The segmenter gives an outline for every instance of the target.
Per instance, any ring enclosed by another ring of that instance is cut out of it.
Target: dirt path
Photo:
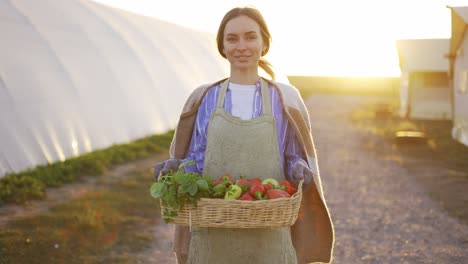
[[[46,212],[54,206],[79,197],[84,194],[90,191],[100,190],[104,190],[109,188],[110,183],[116,182],[124,180],[132,175],[132,172],[151,170],[154,164],[158,160],[166,160],[169,154],[163,153],[161,154],[156,154],[144,159],[140,159],[136,161],[115,166],[105,173],[97,177],[83,177],[77,182],[54,188],[49,188],[47,191],[47,198],[43,200],[32,201],[28,204],[23,206],[13,205],[4,205],[0,207],[0,227],[4,226],[9,221],[19,218],[26,217]]]
[[[335,96],[316,96],[308,99],[306,103],[310,111],[324,189],[334,222],[336,234],[336,242],[334,252],[334,263],[468,263],[468,227],[456,219],[449,216],[446,212],[430,199],[425,190],[417,183],[409,172],[400,166],[392,154],[391,146],[379,138],[353,127],[348,120],[351,111],[361,103],[375,98]],[[388,155],[378,156],[369,151],[366,146],[370,141]],[[429,170],[431,165],[429,161],[427,165]]]

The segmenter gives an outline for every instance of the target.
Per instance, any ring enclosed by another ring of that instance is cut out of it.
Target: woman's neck
[[[230,81],[234,83],[239,84],[249,85],[257,83],[260,77],[258,73],[258,71],[249,72],[243,71],[233,71],[231,68]]]

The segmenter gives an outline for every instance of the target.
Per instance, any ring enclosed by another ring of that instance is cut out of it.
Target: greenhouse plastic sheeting
[[[228,73],[228,63],[217,52],[214,35],[152,18],[138,15],[89,1],[71,0],[1,0],[0,5],[0,167],[0,177],[11,172],[16,172],[42,164],[61,160],[118,143],[123,143],[149,135],[167,132],[175,127],[183,104],[192,90],[200,84],[225,78]]]

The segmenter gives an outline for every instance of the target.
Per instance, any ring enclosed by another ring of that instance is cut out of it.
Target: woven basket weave
[[[302,197],[302,187],[303,181],[300,181],[297,192],[290,197],[265,200],[250,201],[201,198],[196,208],[190,205],[184,206],[173,219],[172,223],[187,226],[230,228],[274,228],[287,227],[293,225],[297,219]],[[163,212],[163,206],[161,202],[161,212]]]

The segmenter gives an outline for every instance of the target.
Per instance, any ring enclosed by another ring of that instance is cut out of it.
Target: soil
[[[468,263],[468,210],[467,203],[468,165],[455,167],[441,161],[435,162],[426,155],[410,155],[411,151],[402,152],[381,137],[353,126],[349,118],[352,111],[363,103],[385,101],[381,98],[335,95],[314,95],[306,100],[311,118],[324,192],[332,217],[335,229],[334,263]],[[0,206],[0,227],[8,221],[21,217],[40,213],[55,205],[78,196],[80,188],[106,188],[106,182],[124,180],[129,171],[151,169],[155,162],[166,159],[168,155],[162,154],[126,164],[117,166],[101,177],[87,177],[81,182],[59,188],[49,189],[47,200],[33,202],[25,208],[20,206]],[[162,223],[148,228],[154,235],[165,239],[158,239],[142,252],[133,252],[133,256],[137,257],[139,263],[177,263],[171,251],[173,230],[173,226]],[[448,174],[454,176],[449,179],[441,176]],[[458,213],[450,212],[457,209]]]

